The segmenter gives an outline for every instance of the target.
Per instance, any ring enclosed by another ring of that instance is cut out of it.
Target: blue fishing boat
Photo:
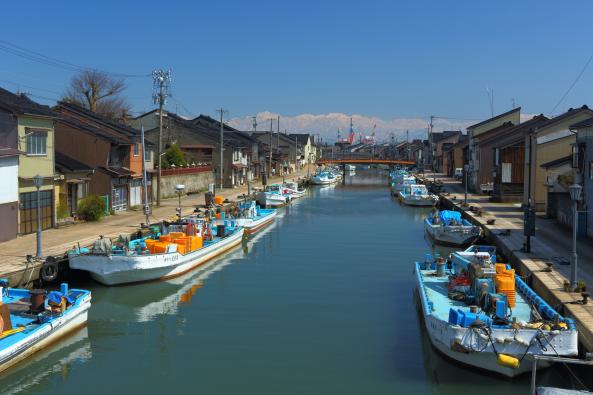
[[[415,269],[418,293],[425,325],[433,346],[446,356],[462,364],[510,377],[529,371],[535,355],[576,356],[578,352],[578,334],[573,320],[563,317],[539,296],[506,264],[496,263],[495,247],[474,245],[464,251],[452,253],[448,260],[428,254],[423,262],[415,262]]]
[[[438,244],[453,246],[462,246],[470,244],[476,241],[481,234],[481,228],[464,219],[463,219],[460,212],[447,210],[435,211],[426,217],[424,221],[424,227],[427,234]]]
[[[53,291],[47,294],[45,290],[34,290],[7,288],[7,281],[2,280],[0,290],[2,303],[0,305],[0,372],[16,364],[60,338],[86,325],[88,312],[91,304],[91,295],[90,291],[75,289],[68,289],[68,284],[62,284],[60,291]]]
[[[245,201],[238,204],[238,215],[235,219],[236,224],[244,228],[246,234],[252,234],[256,233],[274,221],[276,217],[277,211],[276,209],[267,209],[257,206],[255,201]]]

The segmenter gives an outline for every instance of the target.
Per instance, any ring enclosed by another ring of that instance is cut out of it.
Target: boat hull
[[[244,232],[241,228],[233,234],[210,245],[184,255],[177,253],[172,253],[130,256],[118,255],[76,255],[70,257],[70,268],[88,271],[93,279],[105,285],[119,285],[132,283],[162,280],[178,276],[199,266],[211,259],[231,249],[241,243]]]
[[[242,226],[244,229],[246,234],[254,234],[256,233],[270,224],[274,221],[276,217],[277,211],[274,211],[263,217],[256,220],[245,218],[238,219],[236,220],[239,226]]]
[[[427,207],[434,206],[438,203],[438,199],[428,198],[420,198],[413,196],[406,195],[404,196],[400,193],[398,194],[399,198],[402,202],[403,203],[410,206],[420,206]]]
[[[86,325],[90,306],[90,294],[78,305],[66,311],[66,313],[52,321],[46,328],[41,328],[26,338],[0,351],[0,372],[1,372],[17,364],[37,352],[47,348],[50,344],[75,331],[80,329]]]
[[[310,182],[314,185],[327,185],[331,184],[335,182],[335,180],[327,179],[322,179],[314,177],[312,177]]]
[[[279,207],[283,206],[289,202],[290,198],[283,195],[278,194],[274,193],[262,192],[256,195],[256,199],[257,203],[261,206],[268,207]]]
[[[463,246],[468,245],[475,241],[480,235],[479,231],[474,231],[475,227],[463,226],[455,226],[443,227],[440,225],[432,225],[425,219],[424,224],[426,233],[433,239],[435,243],[448,246]]]

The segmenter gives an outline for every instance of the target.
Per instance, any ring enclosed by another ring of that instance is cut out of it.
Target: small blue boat
[[[5,370],[23,360],[34,353],[43,349],[56,340],[86,325],[88,313],[91,303],[91,295],[90,291],[75,289],[68,289],[68,284],[62,284],[60,291],[53,291],[48,294],[43,290],[34,290],[7,288],[7,282],[2,280],[0,290],[2,302],[0,309],[0,371]]]

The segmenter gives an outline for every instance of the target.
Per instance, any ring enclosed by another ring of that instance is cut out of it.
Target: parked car
[[[454,173],[454,177],[459,180],[461,180],[463,177],[463,168],[456,168]]]

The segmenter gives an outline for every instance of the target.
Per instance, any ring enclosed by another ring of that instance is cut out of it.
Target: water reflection
[[[102,307],[107,307],[112,311],[120,310],[125,311],[128,318],[135,322],[146,322],[155,320],[157,316],[168,315],[176,315],[181,304],[189,304],[198,291],[212,274],[221,270],[242,258],[249,252],[247,246],[254,241],[243,240],[243,248],[233,250],[222,257],[213,259],[193,270],[180,276],[164,281],[128,286],[130,292],[121,292],[121,288],[115,287],[105,288],[100,300]]]
[[[88,329],[85,327],[65,338],[56,342],[49,347],[35,354],[26,360],[3,373],[0,381],[1,393],[4,395],[11,395],[24,392],[36,391],[40,391],[48,385],[53,376],[59,376],[61,381],[67,380],[73,369],[91,359],[92,355],[91,345],[88,336]]]

